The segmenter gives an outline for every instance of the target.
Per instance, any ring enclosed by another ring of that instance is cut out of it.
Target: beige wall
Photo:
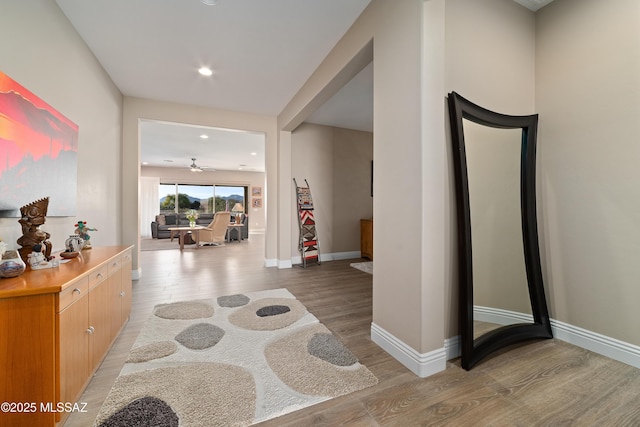
[[[124,152],[123,173],[123,216],[138,218],[138,179],[140,175],[139,145],[138,138],[138,124],[140,119],[163,120],[173,122],[261,132],[265,134],[266,182],[263,192],[263,209],[265,213],[266,242],[265,255],[266,263],[276,258],[277,229],[275,225],[278,214],[278,204],[269,202],[277,199],[277,137],[275,117],[240,113],[158,101],[129,97],[125,97],[123,116],[123,148]],[[123,225],[126,243],[138,245],[140,224],[127,222]],[[134,270],[141,270],[138,261],[139,251],[134,251]]]
[[[299,186],[305,186],[305,179],[307,180],[311,189],[314,205],[314,215],[321,255],[333,252],[333,235],[332,231],[333,215],[333,197],[332,193],[333,173],[333,128],[329,127],[304,123],[291,133],[291,166],[292,174]],[[299,234],[298,229],[297,214],[294,207],[291,224],[291,248],[292,258],[299,259],[298,242]],[[295,199],[295,186],[290,196]]]
[[[156,177],[160,179],[160,183],[175,183],[201,185],[216,185],[245,186],[249,187],[249,199],[247,202],[246,211],[249,216],[249,232],[256,231],[264,232],[265,226],[265,207],[257,208],[252,207],[251,187],[262,187],[264,190],[265,180],[265,172],[227,171],[220,170],[212,171],[207,170],[195,174],[186,168],[176,168],[148,167],[142,166],[140,174],[144,177]],[[142,228],[149,224],[141,224]]]
[[[332,189],[333,199],[333,252],[339,253],[346,252],[360,252],[360,219],[373,217],[373,200],[371,196],[371,162],[373,158],[373,133],[339,128],[334,128],[333,143],[333,166],[334,176]]]
[[[414,0],[390,1],[373,0],[368,7],[278,117],[278,127],[293,130],[305,116],[339,88],[338,82],[345,83],[374,58],[374,182],[375,196],[373,201],[374,233],[373,322],[415,351],[422,353],[443,348],[444,338],[443,322],[444,274],[445,264],[442,258],[445,224],[441,176],[444,172],[444,110],[442,100],[444,89],[439,73],[422,76],[423,20],[423,2]],[[412,229],[412,238],[399,239],[397,221],[398,212],[397,199],[398,187],[410,197],[417,209],[406,211],[405,219]],[[423,108],[439,110],[434,140],[423,141]],[[427,172],[423,169],[424,143],[432,144],[435,153],[429,153],[437,167]],[[436,94],[434,100],[425,102],[422,91],[424,80],[435,79]],[[426,218],[421,208],[427,199],[433,214]],[[443,9],[435,19],[443,21]],[[435,235],[423,231],[434,231]]]
[[[342,256],[359,257],[360,245],[359,218],[371,218],[374,211],[370,191],[370,168],[373,155],[373,138],[372,133],[304,123],[292,133],[292,173],[299,185],[305,186],[305,178],[309,183],[314,201],[314,214],[322,259],[334,259]],[[294,261],[299,262],[298,240],[299,236],[297,218],[294,210],[291,228],[291,244]]]
[[[540,114],[539,140],[541,213],[544,272],[550,294],[550,309],[552,317],[564,322],[636,345],[640,345],[637,303],[640,299],[638,280],[640,276],[640,200],[638,160],[640,156],[637,121],[640,114],[640,2],[634,0],[557,0],[538,12],[536,30],[536,106]]]
[[[54,250],[64,250],[64,241],[75,229],[74,224],[79,219],[86,220],[90,226],[99,229],[91,235],[94,245],[113,245],[122,243],[121,187],[122,175],[121,163],[122,157],[121,142],[122,98],[120,93],[55,3],[49,0],[31,0],[2,2],[0,17],[0,70],[35,94],[79,126],[77,201],[77,217],[49,217],[42,229],[50,232]],[[22,233],[16,218],[1,218],[0,223],[0,236],[10,247],[17,248],[16,240]]]
[[[526,115],[535,113],[535,14],[510,0],[446,0],[446,80],[447,92],[454,91],[473,102],[491,110],[512,115]],[[519,157],[520,137],[505,130],[483,128],[465,125],[469,176],[470,203],[472,210],[473,264],[474,284],[474,304],[514,311],[530,313],[521,236],[519,189]],[[457,335],[457,273],[449,290],[448,303],[450,312],[448,336]],[[451,215],[455,215],[454,180],[450,174],[449,183],[449,197]],[[457,269],[457,246],[454,242],[451,255],[454,265]],[[448,140],[449,168],[453,171],[452,152]],[[501,178],[494,175],[500,170],[511,172],[509,176]],[[512,143],[516,150],[511,152],[499,145]],[[505,205],[512,205],[516,211],[506,211]],[[506,186],[506,178],[516,186]],[[456,242],[454,229],[451,239]]]

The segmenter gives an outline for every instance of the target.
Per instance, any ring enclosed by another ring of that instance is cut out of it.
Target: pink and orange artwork
[[[35,200],[46,197],[50,198],[48,216],[74,216],[76,207],[78,132],[78,126],[38,97],[5,74],[0,71],[0,217],[19,217],[19,208]]]

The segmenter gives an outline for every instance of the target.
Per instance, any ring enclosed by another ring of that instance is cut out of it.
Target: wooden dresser
[[[373,219],[360,219],[360,231],[361,253],[361,257],[367,258],[373,261]]]
[[[1,425],[20,426],[52,426],[63,423],[70,411],[83,409],[78,399],[129,317],[131,305],[131,247],[114,246],[110,247],[96,247],[81,252],[80,256],[55,268],[33,271],[29,269],[19,277],[0,280],[0,404],[7,401],[11,406],[4,405],[0,414]]]

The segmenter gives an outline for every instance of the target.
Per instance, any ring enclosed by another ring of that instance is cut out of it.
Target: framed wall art
[[[20,217],[20,208],[34,200],[49,197],[48,216],[75,216],[76,207],[78,134],[78,126],[38,97],[5,74],[0,71],[0,217]]]

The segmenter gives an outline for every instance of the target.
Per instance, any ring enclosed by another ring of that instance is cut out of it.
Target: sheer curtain
[[[139,192],[140,214],[140,231],[141,237],[151,237],[151,222],[155,220],[155,216],[159,213],[159,189],[160,181],[159,177],[140,177]]]

